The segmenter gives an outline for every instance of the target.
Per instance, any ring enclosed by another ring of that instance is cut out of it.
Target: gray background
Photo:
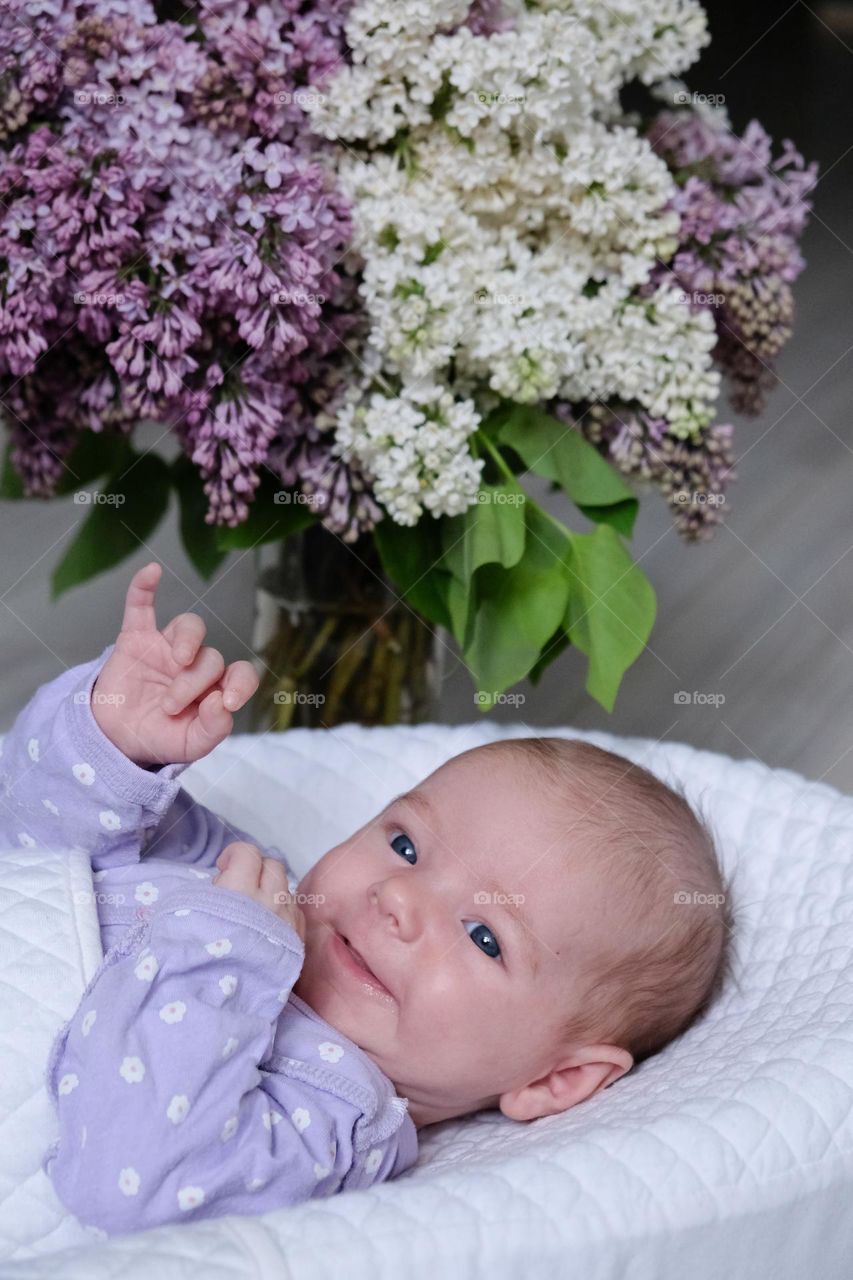
[[[853,266],[850,196],[853,149],[850,90],[853,26],[846,6],[809,9],[798,2],[780,14],[707,4],[714,42],[686,79],[695,91],[725,94],[734,127],[740,132],[754,113],[778,143],[789,135],[805,156],[820,162],[820,180],[803,249],[809,263],[796,286],[795,334],[778,363],[780,381],[761,420],[740,420],[720,401],[719,419],[735,421],[738,478],[730,488],[726,521],[709,544],[687,546],[675,531],[665,504],[654,489],[644,495],[631,551],[658,591],[658,618],[647,650],[626,674],[612,715],[605,713],[584,691],[586,659],[569,649],[536,687],[518,686],[526,702],[497,709],[496,716],[542,726],[562,724],[679,740],[744,758],[752,756],[853,792],[853,589],[853,433],[850,428]],[[153,557],[165,566],[159,596],[161,626],[175,613],[194,609],[208,623],[208,638],[229,660],[250,655],[254,602],[253,553],[232,553],[208,583],[195,573],[179,544],[175,506],[150,543],[119,568],[50,602],[49,576],[86,510],[69,499],[0,503],[0,643],[4,676],[0,690],[0,731],[5,731],[39,684],[100,652],[118,630],[126,584],[132,572]],[[456,723],[478,718],[470,679],[449,641],[439,718]],[[678,690],[725,695],[722,706],[674,703]],[[138,431],[137,447],[152,447],[160,434],[150,427]],[[551,508],[579,529],[586,526],[557,501]],[[248,728],[245,712],[237,717],[237,730]]]

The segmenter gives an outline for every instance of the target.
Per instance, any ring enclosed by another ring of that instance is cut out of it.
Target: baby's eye
[[[466,931],[471,924],[469,935],[484,952],[491,957],[496,958],[502,953],[496,938],[489,928],[482,923],[470,922],[465,922]]]
[[[392,848],[412,865],[417,861],[417,854],[412,841],[405,833],[399,833],[392,838],[390,842]]]

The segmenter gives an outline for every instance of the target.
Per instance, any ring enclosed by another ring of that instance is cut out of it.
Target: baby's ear
[[[629,1071],[633,1065],[633,1057],[625,1050],[613,1045],[592,1045],[581,1048],[564,1057],[558,1066],[524,1086],[504,1093],[499,1100],[500,1111],[509,1118],[525,1121],[563,1112],[585,1100]]]

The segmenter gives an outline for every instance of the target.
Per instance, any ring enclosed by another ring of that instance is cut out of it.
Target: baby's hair
[[[708,820],[691,807],[679,785],[667,785],[648,770],[619,755],[578,739],[528,737],[493,742],[481,749],[513,752],[530,763],[558,800],[556,832],[572,845],[584,842],[585,856],[607,860],[607,888],[625,919],[626,930],[608,930],[593,961],[575,1012],[564,1025],[561,1043],[611,1043],[631,1052],[635,1065],[660,1050],[689,1028],[710,1006],[730,977],[733,916],[729,886],[723,875]]]

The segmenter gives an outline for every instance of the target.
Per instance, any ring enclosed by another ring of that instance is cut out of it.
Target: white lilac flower
[[[398,397],[373,391],[365,401],[357,388],[339,416],[338,445],[357,460],[372,481],[375,495],[399,524],[414,526],[425,508],[435,515],[461,513],[476,499],[483,462],[472,457],[466,441],[480,421],[472,400],[455,400],[450,392],[436,385],[426,386],[405,386]]]
[[[635,129],[620,122],[619,89],[633,77],[649,84],[687,69],[708,39],[705,14],[696,0],[663,0],[662,10],[634,0],[604,9],[594,0],[542,0],[533,8],[517,0],[501,5],[510,27],[484,36],[464,24],[469,4],[419,0],[398,11],[379,0],[361,0],[349,12],[345,35],[353,55],[307,108],[315,131],[348,144],[336,167],[341,188],[351,198],[363,302],[371,324],[365,351],[367,371],[340,401],[335,422],[336,449],[363,469],[377,499],[396,522],[412,526],[423,514],[456,515],[475,501],[482,462],[474,459],[467,439],[498,397],[525,403],[621,399],[666,422],[674,436],[694,436],[711,422],[720,380],[712,365],[715,325],[708,311],[692,312],[674,287],[659,286],[650,298],[636,293],[677,246],[680,215],[670,205],[676,183],[665,161]],[[403,131],[411,165],[381,146]]]

